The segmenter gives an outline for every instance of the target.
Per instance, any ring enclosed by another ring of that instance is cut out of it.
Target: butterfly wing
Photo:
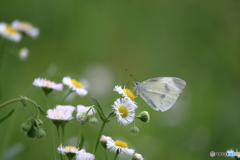
[[[178,78],[172,77],[159,77],[155,78],[149,79],[141,83],[135,84],[137,85],[136,89],[138,93],[150,107],[157,111],[161,110],[163,112],[171,108],[175,103],[180,94],[183,90],[185,88],[186,82]]]

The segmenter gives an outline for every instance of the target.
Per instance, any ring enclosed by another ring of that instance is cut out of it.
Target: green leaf
[[[100,104],[96,98],[92,97],[94,103],[101,111],[103,114],[103,111]]]
[[[0,119],[0,123],[1,123],[8,118],[14,113],[15,109],[12,110],[4,117]]]
[[[28,114],[33,117],[35,115],[33,114],[28,110],[25,108],[22,109]]]
[[[107,122],[111,121],[109,119],[114,117],[116,115],[114,111],[110,113],[107,118]]]
[[[46,116],[47,115],[45,111],[43,110],[41,106],[38,105],[38,109],[39,109],[41,115]]]
[[[100,104],[97,100],[96,98],[92,97],[93,101],[95,105],[94,107],[96,108],[99,113],[100,117],[102,121],[105,121],[106,117],[104,114]]]
[[[84,144],[85,140],[85,139],[83,135],[81,133],[81,140],[78,146],[81,150]]]

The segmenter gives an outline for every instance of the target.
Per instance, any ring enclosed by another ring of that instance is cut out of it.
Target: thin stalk
[[[2,38],[0,39],[0,43],[1,41],[0,46],[0,99],[2,95],[1,89],[2,83],[2,78],[3,76],[1,75],[2,73],[2,69],[3,63],[4,59],[3,61],[4,55],[4,47],[6,43],[6,39]]]
[[[62,143],[64,147],[64,135],[65,123],[62,125],[61,124],[62,134]]]
[[[80,138],[82,134],[82,130],[84,130],[82,129],[83,128],[83,123],[80,125],[81,127],[79,127],[78,140],[77,140],[77,143],[76,146],[79,146],[79,143],[80,143]],[[81,130],[82,129],[82,130]]]
[[[23,98],[17,98],[10,100],[0,105],[0,109],[1,109],[9,104],[10,104],[17,101],[21,101]],[[35,105],[36,109],[36,117],[40,116],[39,115],[39,113],[38,104],[34,101],[25,97],[24,97],[24,99],[30,102]]]
[[[106,123],[107,118],[105,121],[103,121],[100,131],[97,137],[95,147],[94,146],[93,154],[95,155],[99,142],[101,136]]]
[[[69,90],[65,96],[57,103],[60,104],[66,99],[66,98],[69,94],[73,92],[70,88]]]
[[[55,144],[56,144],[56,140],[54,134],[55,136],[54,131],[54,127],[55,126],[51,125],[52,136],[53,138],[51,139],[53,139],[52,143],[52,147],[54,158],[54,160],[57,160],[56,151],[55,153],[56,149]]]
[[[114,160],[116,160],[116,159],[119,154],[119,152],[118,149],[114,158]]]
[[[58,144],[61,144],[60,136],[59,131],[59,126],[57,124],[56,126],[58,138]],[[60,152],[60,159],[63,160],[63,156]]]
[[[106,160],[108,160],[107,152],[106,151],[107,151],[105,147],[104,151],[105,150],[105,154]]]

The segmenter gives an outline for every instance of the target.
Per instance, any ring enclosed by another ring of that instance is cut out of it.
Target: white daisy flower
[[[87,112],[88,110],[87,116],[91,116],[96,113],[96,110],[92,107],[89,106],[89,107],[81,105],[77,105],[77,112],[80,113]]]
[[[76,156],[76,160],[94,160],[95,159],[95,155],[92,154],[85,151],[85,149],[83,149],[79,151]]]
[[[58,105],[57,104],[56,109],[63,110],[66,112],[70,112],[73,113],[74,112],[76,108],[70,105]]]
[[[10,40],[15,42],[19,42],[21,40],[22,36],[17,30],[13,28],[8,24],[4,23],[0,23],[0,35],[1,35],[6,38]]]
[[[115,86],[113,90],[117,92],[123,96],[126,97],[130,98],[133,102],[136,97],[129,89],[125,88],[125,85],[123,89],[122,87],[118,85],[116,86]]]
[[[29,51],[28,48],[22,48],[19,52],[19,58],[22,60],[26,60],[27,59],[29,55]]]
[[[137,108],[136,104],[131,100],[128,98],[124,98],[120,99],[117,99],[112,106],[115,111],[116,116],[117,114],[118,120],[121,124],[126,125],[130,123],[134,120],[135,113],[135,109]]]
[[[12,22],[11,26],[15,29],[19,31],[25,32],[26,34],[33,38],[37,38],[39,34],[39,28],[33,26],[31,23],[24,21],[22,21],[16,20]]]
[[[125,142],[119,140],[113,141],[114,140],[111,140],[107,141],[107,148],[111,149],[109,150],[115,152],[119,151],[118,152],[120,153],[129,155],[133,155],[134,153],[134,149],[130,149],[128,148],[128,144]]]
[[[75,107],[68,105],[63,106],[61,105],[57,105],[56,108],[52,109],[48,109],[47,112],[47,118],[54,120],[69,120],[73,119],[72,114],[75,109]]]
[[[72,91],[76,91],[77,94],[81,96],[83,96],[87,95],[88,92],[87,91],[84,87],[83,84],[74,79],[72,79],[69,77],[64,77],[62,81],[63,83],[64,84],[68,86],[69,86],[69,87]]]
[[[111,137],[102,135],[100,139],[100,141],[101,145],[105,148],[107,148],[107,142],[109,141],[113,141]]]
[[[44,78],[36,78],[33,83],[33,85],[38,86],[36,87],[47,88],[52,89],[60,91],[63,89],[63,85],[61,83],[57,84],[57,83],[51,81]]]
[[[141,154],[135,153],[132,159],[133,160],[144,160]]]
[[[79,151],[79,149],[73,146],[65,146],[65,147],[61,144],[57,149],[59,153],[63,155],[69,153],[77,154]]]
[[[100,141],[112,141],[112,138],[108,136],[102,135],[100,139]]]

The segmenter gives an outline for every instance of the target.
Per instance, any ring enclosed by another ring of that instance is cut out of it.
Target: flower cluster
[[[11,41],[18,42],[20,42],[22,38],[22,34],[21,33],[25,34],[33,38],[37,38],[39,34],[39,30],[38,28],[33,26],[30,22],[15,20],[10,24],[8,24],[4,22],[0,22],[0,35],[5,38]]]
[[[43,78],[36,78],[32,84],[38,87],[42,88],[42,89],[47,96],[52,90],[55,90],[62,91],[63,87],[63,84],[68,86],[73,93],[75,91],[78,95],[83,96],[87,95],[88,92],[87,91],[84,87],[83,84],[74,79],[72,79],[69,77],[64,77],[62,81],[62,83],[56,83],[47,79]]]
[[[104,149],[108,149],[116,154],[114,159],[116,159],[119,154],[124,154],[131,156],[132,160],[143,160],[141,154],[135,152],[135,150],[128,147],[128,143],[121,140],[113,140],[111,137],[102,135],[105,125],[109,122],[113,120],[117,120],[121,125],[127,125],[133,122],[133,126],[129,130],[132,135],[137,135],[139,132],[139,130],[135,123],[135,119],[139,119],[143,122],[149,122],[149,115],[147,111],[143,111],[137,116],[135,112],[138,107],[136,102],[134,101],[136,97],[130,90],[124,87],[119,86],[115,86],[113,90],[124,96],[120,98],[117,98],[109,108],[112,111],[108,114],[105,114],[100,104],[96,98],[92,97],[94,105],[87,106],[80,104],[75,106],[71,105],[62,105],[63,100],[71,93],[75,93],[81,96],[85,96],[88,92],[85,88],[83,84],[76,80],[69,77],[63,77],[62,83],[57,83],[52,81],[45,78],[37,78],[33,81],[33,85],[42,89],[45,94],[47,99],[50,93],[55,90],[58,91],[63,91],[64,85],[68,86],[69,91],[62,99],[54,108],[49,109],[45,112],[43,108],[35,102],[31,100],[26,97],[22,97],[19,99],[25,107],[29,102],[34,104],[36,108],[36,114],[33,114],[25,108],[25,111],[29,113],[30,117],[26,122],[21,125],[21,130],[25,133],[27,137],[32,138],[36,138],[40,139],[45,137],[46,133],[42,128],[43,122],[39,118],[40,112],[50,119],[55,126],[57,130],[58,147],[56,147],[59,153],[60,159],[64,159],[63,156],[67,156],[71,160],[74,156],[78,160],[94,160],[97,148],[100,142]],[[84,146],[85,139],[84,135],[80,129],[78,139],[75,146],[64,146],[65,126],[70,121],[80,122],[81,129],[87,121],[92,126],[98,124],[98,120],[95,114],[98,114],[102,122],[101,128],[98,134],[98,137],[96,142],[92,153],[86,152],[86,148]]]
[[[115,86],[114,90],[123,96],[123,98],[119,99],[116,100],[112,106],[114,111],[118,118],[118,120],[121,124],[126,125],[133,122],[133,121],[135,117],[135,109],[139,106],[137,106],[135,101],[132,101],[136,98],[135,96],[129,89],[123,88],[120,86]]]
[[[29,138],[36,138],[41,139],[45,137],[46,135],[45,131],[43,130],[41,126],[43,125],[43,123],[41,119],[34,117],[30,117],[26,122],[22,123],[20,127],[23,132],[25,132],[26,136]]]

